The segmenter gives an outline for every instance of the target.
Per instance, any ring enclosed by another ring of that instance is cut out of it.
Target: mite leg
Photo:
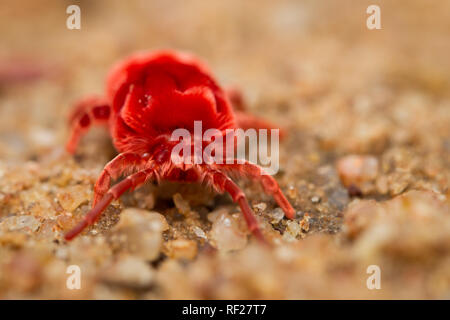
[[[96,182],[94,189],[94,194],[93,207],[98,203],[100,199],[104,196],[110,187],[111,181],[116,179],[123,175],[129,175],[139,170],[141,170],[143,165],[147,162],[146,158],[134,153],[121,153],[112,160],[105,166]]]
[[[256,165],[247,161],[242,164],[237,163],[229,164],[217,165],[218,170],[228,170],[231,172],[239,174],[240,176],[244,176],[249,177],[256,181],[260,182],[265,192],[273,197],[289,219],[295,219],[295,211],[282,192],[276,180],[272,176],[265,174],[263,169],[257,165]]]
[[[231,179],[224,174],[218,171],[211,171],[206,174],[205,178],[210,180],[213,186],[220,191],[229,193],[233,201],[239,205],[242,213],[250,231],[260,242],[267,243],[259,227],[255,216],[249,205],[244,193]]]
[[[70,131],[71,131],[70,136],[66,145],[66,149],[69,153],[73,154],[75,151],[80,139],[88,130],[93,124],[100,125],[107,125],[111,112],[110,107],[105,99],[97,96],[93,96],[81,100],[76,105],[69,117]]]
[[[225,92],[228,98],[231,103],[234,110],[237,111],[243,111],[247,110],[245,101],[241,91],[238,87],[230,87],[225,90]]]
[[[110,188],[97,204],[86,214],[82,221],[77,224],[74,228],[64,235],[66,240],[72,240],[76,236],[82,232],[85,228],[93,224],[99,218],[101,214],[108,206],[113,200],[117,199],[125,192],[130,189],[134,189],[139,186],[146,182],[149,178],[153,178],[154,174],[154,168],[150,168],[138,172],[134,174],[127,177],[127,178]]]

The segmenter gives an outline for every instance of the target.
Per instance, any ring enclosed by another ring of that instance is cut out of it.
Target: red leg
[[[111,111],[106,99],[96,96],[92,96],[79,101],[72,112],[69,117],[70,129],[71,133],[67,143],[66,148],[69,153],[74,153],[81,137],[93,124],[102,125],[107,125]]]
[[[147,162],[147,158],[138,155],[133,153],[121,153],[112,160],[105,166],[96,182],[94,189],[94,194],[93,207],[98,203],[100,199],[104,196],[110,187],[111,180],[119,178],[122,174],[128,175],[139,170],[141,170],[143,165]]]
[[[80,222],[71,230],[65,234],[65,240],[72,240],[76,236],[82,232],[85,228],[93,224],[99,218],[101,214],[108,206],[113,200],[117,199],[126,191],[130,189],[134,189],[146,182],[149,178],[153,178],[154,174],[154,170],[152,166],[152,168],[146,169],[129,176],[125,179],[119,183],[110,188],[97,204],[88,212],[81,222]]]
[[[209,171],[205,177],[207,179],[211,182],[214,187],[220,191],[229,193],[233,201],[239,205],[242,213],[247,224],[249,229],[257,239],[264,243],[267,243],[259,227],[255,216],[249,205],[244,193],[242,191],[231,179],[224,174],[218,171]]]
[[[282,192],[276,180],[271,176],[265,173],[263,169],[257,165],[256,165],[247,161],[245,163],[241,164],[236,163],[230,164],[217,165],[217,168],[224,170],[229,170],[232,172],[237,172],[239,175],[251,177],[251,178],[260,182],[265,192],[273,197],[289,219],[295,219],[295,211]],[[226,163],[225,159],[223,163]]]
[[[226,89],[226,95],[227,95],[230,102],[231,102],[232,106],[235,111],[245,111],[246,109],[246,104],[242,94],[241,90],[236,87],[231,87]]]

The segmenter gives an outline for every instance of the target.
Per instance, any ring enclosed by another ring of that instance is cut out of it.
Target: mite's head
[[[130,128],[134,132],[148,136],[157,136],[163,134],[169,134],[180,127],[193,132],[194,128],[194,121],[202,121],[203,129],[214,128],[221,130],[235,127],[235,118],[230,104],[225,93],[217,84],[206,67],[190,54],[162,51],[147,52],[134,55],[117,64],[112,70],[107,79],[107,96],[115,113],[120,115],[123,125]]]

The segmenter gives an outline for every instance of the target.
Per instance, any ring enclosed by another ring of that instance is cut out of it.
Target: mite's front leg
[[[91,96],[83,99],[78,102],[69,116],[70,136],[66,145],[66,150],[71,154],[75,153],[78,143],[81,138],[89,129],[93,125],[107,125],[111,112],[110,107],[105,98],[95,96]]]
[[[98,202],[108,190],[110,186],[112,180],[118,179],[121,175],[128,175],[133,173],[142,169],[147,162],[148,158],[132,153],[121,153],[112,160],[105,166],[96,182],[94,189],[94,195],[93,206],[95,206]]]
[[[79,234],[86,228],[96,222],[102,213],[108,206],[112,201],[117,199],[125,192],[130,189],[134,189],[143,184],[149,179],[154,178],[154,168],[152,167],[138,172],[134,174],[129,176],[109,189],[98,202],[84,217],[79,223],[64,236],[66,240],[71,240]]]

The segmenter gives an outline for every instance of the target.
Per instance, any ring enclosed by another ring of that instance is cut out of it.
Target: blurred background
[[[0,46],[0,75],[1,95],[0,155],[7,159],[33,156],[43,144],[63,144],[64,116],[75,99],[89,93],[103,93],[104,79],[112,63],[138,50],[169,48],[191,51],[207,62],[222,85],[240,87],[252,108],[267,112],[288,125],[314,126],[313,130],[327,137],[346,131],[359,124],[357,120],[342,124],[333,104],[358,102],[352,109],[360,121],[364,112],[370,119],[369,128],[382,126],[381,122],[392,120],[398,126],[408,128],[426,120],[434,128],[436,119],[413,117],[418,110],[401,118],[391,119],[395,112],[385,100],[393,99],[391,90],[416,90],[416,97],[399,97],[411,100],[421,108],[424,93],[433,99],[449,94],[449,37],[448,1],[375,1],[381,8],[382,30],[368,30],[366,9],[374,1],[246,1],[132,1],[126,3],[119,1],[36,1],[3,2],[0,8],[1,41]],[[66,7],[75,3],[81,7],[81,30],[66,29]],[[424,103],[437,112],[448,111],[439,109],[439,103]],[[366,101],[370,95],[376,96],[376,108]],[[286,100],[279,113],[274,105],[280,105],[280,100]]]
[[[450,298],[450,215],[448,206],[450,171],[450,1],[314,0],[227,0],[78,1],[60,0],[24,1],[1,1],[0,12],[0,298],[248,298]],[[276,251],[266,251],[246,241],[246,233],[223,238],[221,226],[207,212],[219,213],[242,222],[227,199],[212,200],[195,189],[161,205],[153,188],[124,200],[126,205],[161,212],[171,225],[156,237],[161,240],[152,256],[131,252],[114,238],[120,205],[111,207],[107,215],[114,217],[103,221],[88,236],[68,244],[60,240],[63,232],[88,210],[92,187],[100,170],[115,153],[105,132],[96,129],[85,138],[75,159],[62,154],[67,135],[66,117],[74,101],[87,94],[103,94],[105,77],[113,63],[136,51],[163,48],[190,51],[206,62],[222,86],[240,88],[249,111],[288,128],[289,136],[281,143],[281,172],[276,178],[299,214],[293,223],[282,220],[271,199],[263,196],[260,190],[248,184],[243,185],[266,233],[281,244]],[[88,277],[82,290],[76,292],[65,289],[66,264],[82,264]],[[381,291],[369,291],[365,286],[367,265],[380,264],[386,280]],[[366,7],[376,4],[381,8],[381,30],[368,30]],[[81,8],[81,30],[68,30],[66,7],[75,4]],[[210,255],[213,250],[237,252],[233,255]],[[125,269],[143,276],[135,280]]]

